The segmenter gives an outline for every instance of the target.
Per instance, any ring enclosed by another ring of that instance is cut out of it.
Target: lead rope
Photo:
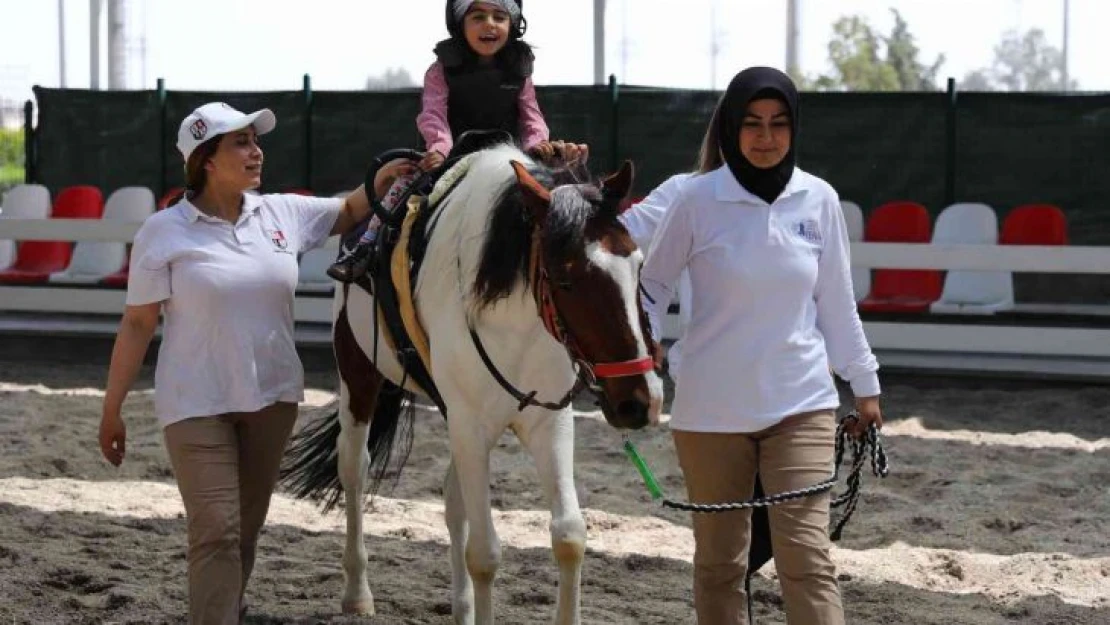
[[[863,466],[869,457],[873,475],[884,479],[889,473],[888,461],[878,430],[872,423],[860,439],[853,438],[846,430],[845,423],[858,421],[858,415],[853,412],[840,419],[836,429],[833,473],[829,478],[811,486],[739,502],[699,504],[669,499],[665,495],[647,464],[626,434],[622,447],[640,474],[652,499],[661,502],[662,507],[693,512],[712,513],[767,507],[830,491],[836,486],[846,446],[852,447],[852,463],[847,479],[847,491],[830,499],[830,508],[845,506],[844,511],[830,533],[830,538],[834,541],[839,540],[843,529],[857,507]]]

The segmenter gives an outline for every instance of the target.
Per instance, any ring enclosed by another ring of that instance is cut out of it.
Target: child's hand
[[[553,145],[550,141],[542,141],[528,150],[528,154],[534,158],[542,162],[546,162],[555,156],[555,149]]]
[[[445,157],[437,151],[431,151],[426,153],[418,165],[420,169],[426,172],[433,170],[441,166],[445,162]]]

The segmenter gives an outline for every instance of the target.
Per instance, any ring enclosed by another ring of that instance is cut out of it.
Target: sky
[[[442,0],[311,0],[129,0],[127,88],[154,88],[157,77],[164,77],[168,89],[257,91],[300,89],[303,75],[310,73],[314,90],[360,90],[368,77],[404,67],[418,82],[433,58],[431,47],[446,35]],[[609,0],[606,15],[606,70],[624,83],[684,88],[723,88],[738,70],[757,64],[784,67],[787,0]],[[827,46],[833,21],[844,15],[859,14],[886,33],[893,21],[889,8],[899,9],[916,38],[925,62],[945,54],[940,75],[961,78],[969,71],[991,64],[994,46],[1008,29],[1043,28],[1049,41],[1062,48],[1064,0],[800,0],[800,69],[810,75],[827,70]],[[0,0],[0,15],[6,26],[0,39],[0,99],[18,103],[32,97],[31,85],[60,86],[58,0]],[[593,0],[527,0],[524,11],[529,21],[527,39],[536,49],[535,82],[541,85],[591,84],[593,77]],[[1110,3],[1106,0],[1070,0],[1069,70],[1084,90],[1110,91],[1110,48],[1103,25],[1110,23]],[[83,88],[90,86],[89,1],[64,0],[66,87]],[[101,60],[101,86],[107,86],[106,53]],[[714,61],[710,51],[715,40],[720,51]]]

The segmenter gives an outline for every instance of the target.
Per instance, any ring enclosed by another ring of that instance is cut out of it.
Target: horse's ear
[[[527,170],[524,165],[514,159],[511,164],[517,177],[518,185],[522,192],[525,205],[530,209],[537,220],[541,221],[546,218],[551,199],[550,192],[541,185]]]
[[[632,161],[626,161],[620,164],[620,169],[615,173],[606,178],[602,179],[602,190],[605,194],[606,198],[615,198],[622,201],[632,188],[633,170]]]
[[[625,160],[617,172],[607,177],[603,178],[601,182],[603,197],[606,204],[612,204],[615,211],[617,205],[626,197],[631,189],[634,175],[634,169],[631,161]]]

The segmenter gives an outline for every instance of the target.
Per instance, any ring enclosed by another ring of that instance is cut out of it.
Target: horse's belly
[[[376,324],[371,312],[375,310],[375,303],[373,297],[361,288],[352,286],[349,291],[346,307],[347,318],[356,342],[361,350],[366,354],[377,370],[395,384],[400,385],[403,379],[405,389],[416,393],[427,400],[426,394],[415,384],[410,376],[406,376],[394,351],[385,336],[385,329],[380,324]],[[337,294],[336,306],[340,305],[343,297]]]

